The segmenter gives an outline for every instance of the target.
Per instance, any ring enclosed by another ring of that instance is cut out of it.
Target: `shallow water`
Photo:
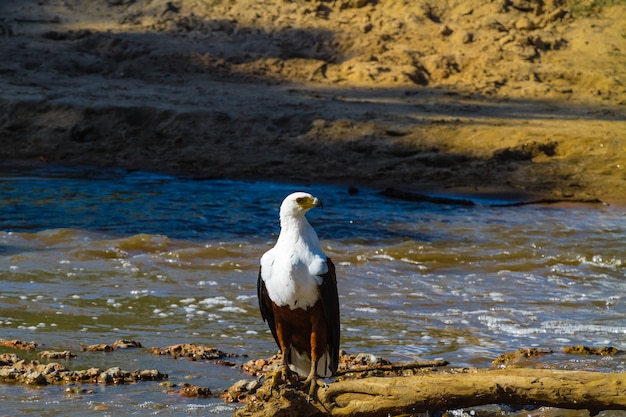
[[[273,244],[278,230],[277,209],[284,195],[296,190],[309,191],[324,200],[324,209],[311,211],[308,216],[337,268],[342,317],[342,347],[351,353],[368,352],[394,360],[445,359],[454,365],[487,367],[500,353],[533,346],[558,349],[571,345],[613,346],[626,350],[626,225],[624,209],[599,205],[570,207],[557,206],[491,207],[488,200],[471,207],[390,200],[366,189],[352,195],[343,187],[188,179],[136,172],[64,169],[3,169],[0,180],[0,339],[20,339],[43,344],[45,349],[72,350],[79,356],[65,364],[72,369],[119,366],[124,369],[159,369],[174,383],[186,382],[209,387],[215,394],[245,376],[237,368],[152,355],[145,349],[102,353],[80,352],[81,344],[112,343],[120,338],[138,340],[145,348],[190,343],[213,346],[226,352],[249,356],[234,358],[237,364],[276,353],[274,343],[258,312],[256,293],[258,258]],[[105,415],[231,415],[233,407],[217,399],[188,399],[170,393],[156,381],[124,386],[93,386],[95,394],[66,395],[64,387],[36,388],[1,384],[2,414],[81,415],[90,410]],[[593,359],[575,357],[563,359],[568,367],[614,371],[625,371],[624,357]],[[20,356],[34,358],[34,353],[15,352]]]

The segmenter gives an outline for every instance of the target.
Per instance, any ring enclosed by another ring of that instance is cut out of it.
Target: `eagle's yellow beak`
[[[314,207],[318,207],[322,208],[323,206],[322,201],[315,197],[302,197],[297,199],[296,200],[297,204],[304,210],[308,210]]]

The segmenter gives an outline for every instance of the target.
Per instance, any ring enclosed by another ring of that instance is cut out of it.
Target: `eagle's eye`
[[[304,197],[300,197],[296,199],[296,202],[299,204],[304,204],[306,200],[306,198]]]

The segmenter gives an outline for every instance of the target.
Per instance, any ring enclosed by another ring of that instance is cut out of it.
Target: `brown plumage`
[[[339,305],[335,267],[332,261],[323,253],[317,236],[304,215],[310,208],[321,206],[321,201],[307,193],[294,193],[286,198],[281,206],[281,233],[275,246],[262,257],[257,283],[258,296],[261,315],[268,324],[274,338],[283,355],[280,372],[286,381],[292,381],[296,378],[294,372],[306,377],[305,384],[309,384],[320,377],[330,377],[336,372],[339,360],[339,346],[340,332]]]

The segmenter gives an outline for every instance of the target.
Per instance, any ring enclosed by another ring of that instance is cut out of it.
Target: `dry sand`
[[[3,0],[0,5],[0,160],[9,163],[84,165],[150,170],[204,177],[340,183],[382,188],[391,185],[419,191],[537,193],[558,198],[598,198],[608,201],[626,199],[626,2],[594,9],[580,0],[573,5],[561,0],[446,1],[318,0],[172,0]]]

